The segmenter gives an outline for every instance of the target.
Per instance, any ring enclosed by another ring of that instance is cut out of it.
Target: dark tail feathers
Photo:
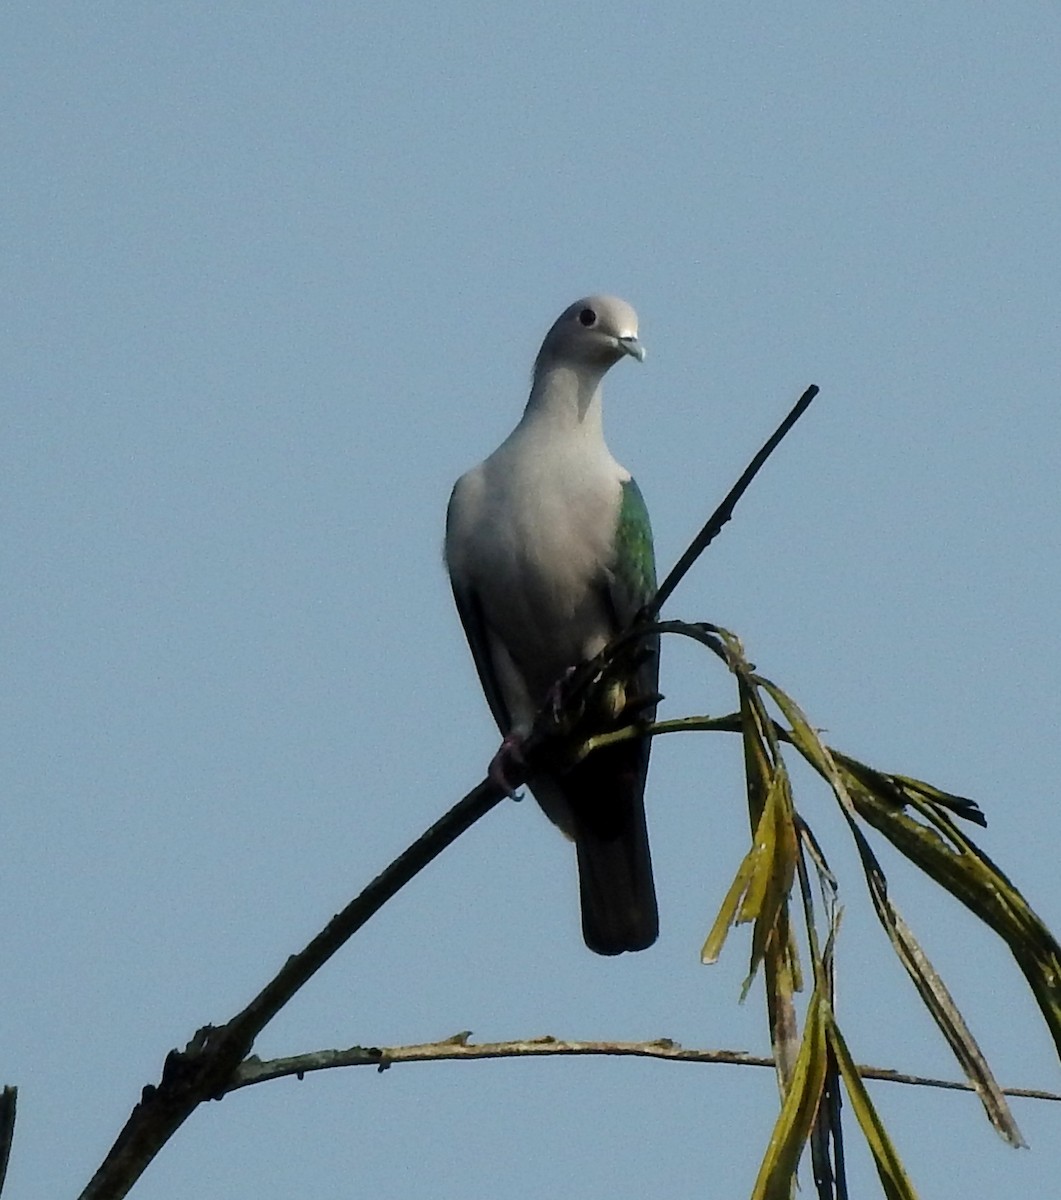
[[[573,812],[580,886],[583,934],[587,947],[603,956],[641,950],[653,944],[658,935],[658,914],[643,798],[648,746],[628,741],[596,752],[563,778],[561,784]]]

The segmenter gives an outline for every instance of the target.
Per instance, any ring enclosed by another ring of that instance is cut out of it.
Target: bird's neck
[[[547,428],[568,436],[574,435],[603,444],[602,407],[602,372],[594,372],[563,365],[539,365],[535,373],[529,398],[520,424],[526,428]]]

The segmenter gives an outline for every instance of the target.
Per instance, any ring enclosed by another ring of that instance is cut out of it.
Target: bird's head
[[[536,364],[536,371],[557,364],[592,368],[602,373],[627,354],[643,362],[645,350],[638,338],[638,321],[636,312],[629,304],[618,298],[605,295],[592,295],[579,300],[567,308],[555,322],[544,339]]]

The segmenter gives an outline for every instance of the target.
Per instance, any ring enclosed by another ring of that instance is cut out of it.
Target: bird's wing
[[[636,482],[631,478],[623,483],[620,511],[615,538],[615,552],[606,577],[604,588],[605,601],[613,623],[613,635],[625,629],[656,592],[656,576],[653,540],[650,521],[644,500]],[[649,695],[656,692],[658,684],[658,637],[644,642],[648,653],[631,681],[630,698]]]
[[[655,592],[656,578],[653,541],[648,511],[637,483],[631,478],[623,483],[619,516],[615,538],[615,553],[610,567],[608,587],[608,601],[619,629],[626,626]]]
[[[513,715],[505,699],[495,654],[501,652],[496,636],[492,635],[488,626],[481,598],[472,583],[471,563],[475,561],[477,551],[474,522],[468,520],[469,513],[474,511],[480,501],[481,467],[461,478],[453,488],[447,510],[445,542],[445,558],[456,606],[489,707],[502,733],[507,734],[511,728]]]
[[[491,640],[478,594],[473,589],[461,587],[456,578],[450,578],[456,606],[489,707],[501,732],[506,735],[512,725],[512,716],[504,700],[491,648]]]

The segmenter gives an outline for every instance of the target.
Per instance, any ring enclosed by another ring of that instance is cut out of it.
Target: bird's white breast
[[[446,556],[454,579],[477,594],[490,629],[511,654],[531,696],[539,703],[547,690],[567,668],[599,651],[613,632],[601,588],[613,554],[623,480],[629,477],[600,442],[587,445],[569,437],[550,437],[548,431],[523,428],[518,430],[487,460],[461,478],[454,494]]]

